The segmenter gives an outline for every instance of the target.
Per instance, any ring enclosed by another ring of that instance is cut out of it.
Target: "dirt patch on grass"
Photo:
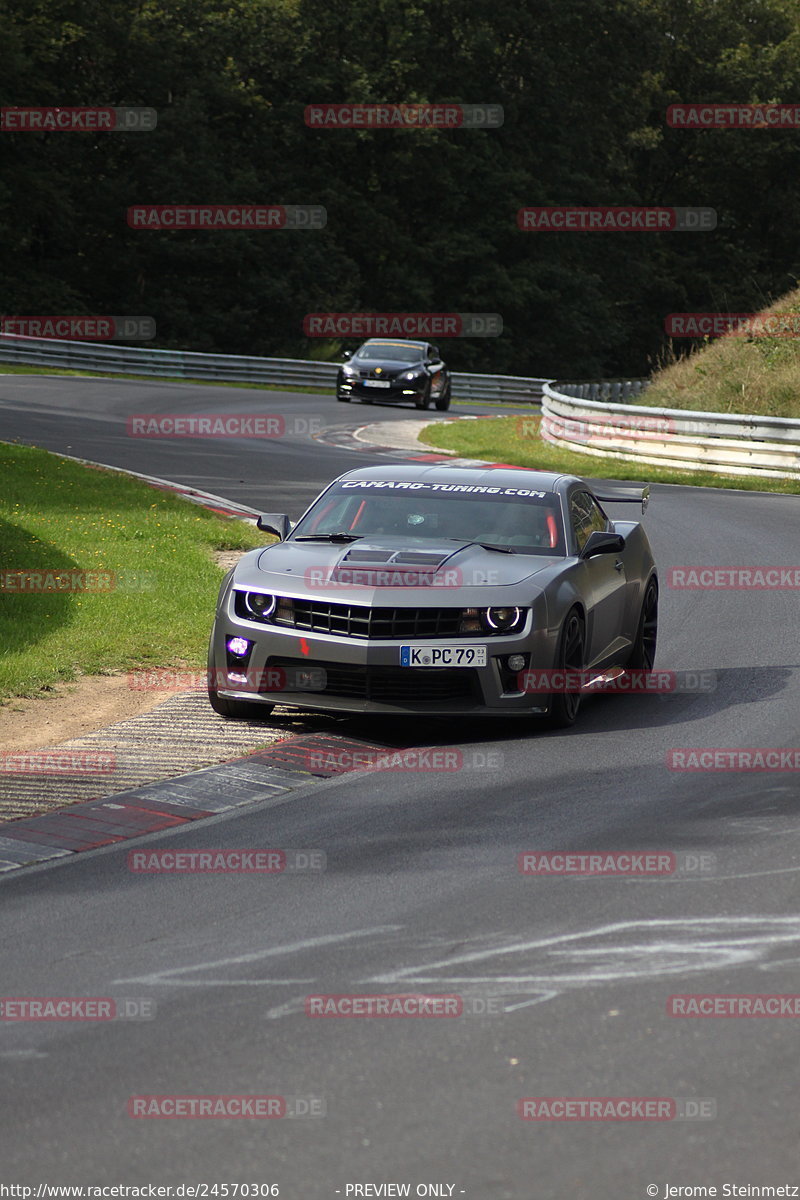
[[[237,563],[242,556],[249,551],[239,550],[215,550],[212,552],[215,563],[226,572]]]
[[[34,698],[15,697],[0,703],[0,752],[19,752],[53,746],[101,729],[116,722],[148,712],[170,696],[186,690],[192,684],[185,681],[199,674],[186,675],[180,671],[148,672],[144,670],[136,673],[149,675],[147,689],[132,687],[129,673],[108,675],[84,676],[72,683],[61,685],[48,695]],[[234,566],[246,551],[240,550],[213,550],[214,561],[225,571]],[[168,686],[156,687],[158,674],[162,673]]]
[[[59,689],[55,695],[39,698],[13,698],[0,705],[0,748],[4,752],[19,752],[54,745],[100,729],[115,722],[150,711],[169,696],[185,689],[186,684],[155,690],[136,690],[131,687],[128,673],[108,676],[85,676]]]

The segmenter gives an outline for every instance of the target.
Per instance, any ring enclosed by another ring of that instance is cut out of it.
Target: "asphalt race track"
[[[347,1185],[437,1184],[437,1195],[479,1199],[644,1198],[649,1185],[800,1184],[796,1018],[694,1019],[666,1015],[671,994],[800,994],[800,786],[791,771],[680,772],[665,765],[671,748],[798,747],[800,602],[797,590],[680,591],[665,586],[670,566],[797,565],[798,497],[656,486],[645,521],[662,577],[659,667],[707,674],[711,690],[587,701],[575,731],[553,734],[511,722],[346,722],[349,734],[461,750],[464,766],[450,772],[402,771],[348,775],[293,792],[282,800],[133,842],[135,848],[317,848],[328,856],[325,874],[155,876],[127,871],[128,844],[17,872],[0,882],[2,996],[108,996],[156,1003],[152,1020],[0,1023],[1,1153],[8,1176],[31,1183],[276,1183],[284,1200],[358,1196]],[[301,432],[276,440],[142,440],[126,437],[125,418],[133,413],[268,412],[344,427],[401,416],[397,408],[340,406],[331,397],[156,383],[23,376],[0,378],[0,437],[177,480],[263,509],[298,512],[333,475],[378,457],[328,446]],[[267,1120],[132,1119],[129,1096],[277,1094],[325,1103],[325,1115]],[[518,853],[674,851],[682,871],[648,878],[524,876],[517,869]],[[307,995],[410,993],[458,995],[467,1011],[454,1018],[315,1019],[304,1014]],[[692,1118],[655,1121],[531,1121],[517,1115],[523,1097],[667,1097]]]

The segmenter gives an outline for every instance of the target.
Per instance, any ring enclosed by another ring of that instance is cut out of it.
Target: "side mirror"
[[[579,557],[584,560],[602,554],[620,553],[625,547],[625,540],[623,536],[616,533],[595,530],[590,535]]]
[[[353,352],[347,349],[342,352],[342,356],[345,361],[349,360],[352,356]]]
[[[291,530],[291,521],[288,515],[284,514],[267,513],[259,516],[256,523],[258,529],[262,531],[276,534],[280,541],[284,541]]]

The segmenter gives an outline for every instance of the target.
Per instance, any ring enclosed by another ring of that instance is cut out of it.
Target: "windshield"
[[[512,549],[519,553],[561,555],[565,552],[559,499],[556,494],[525,489],[410,481],[345,480],[327,490],[295,528],[291,537],[347,533],[364,537],[391,537],[412,540],[483,542]]]
[[[420,361],[423,357],[422,347],[405,345],[393,343],[368,343],[361,347],[353,358],[363,361],[383,361],[390,360],[407,363]]]

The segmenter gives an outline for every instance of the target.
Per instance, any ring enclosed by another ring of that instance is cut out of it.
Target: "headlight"
[[[526,609],[518,607],[496,607],[485,609],[473,608],[463,609],[458,633],[467,634],[500,634],[516,631],[525,623]]]
[[[415,370],[405,372],[401,377],[403,381],[413,381],[419,379],[423,377],[423,371]]]
[[[358,377],[358,370],[353,367],[344,365],[346,366],[341,367],[344,378],[351,379]]]
[[[243,599],[245,615],[261,620],[267,620],[276,608],[276,597],[270,594],[255,592],[243,592]]]
[[[276,610],[274,618],[275,622],[279,624],[294,626],[295,624],[294,604],[291,599],[281,598]]]
[[[494,633],[509,632],[519,627],[524,622],[524,611],[518,607],[494,607],[481,611],[481,622],[486,631]]]
[[[480,633],[482,630],[481,622],[479,616],[479,610],[476,608],[467,608],[462,611],[461,621],[459,627],[459,633]]]

